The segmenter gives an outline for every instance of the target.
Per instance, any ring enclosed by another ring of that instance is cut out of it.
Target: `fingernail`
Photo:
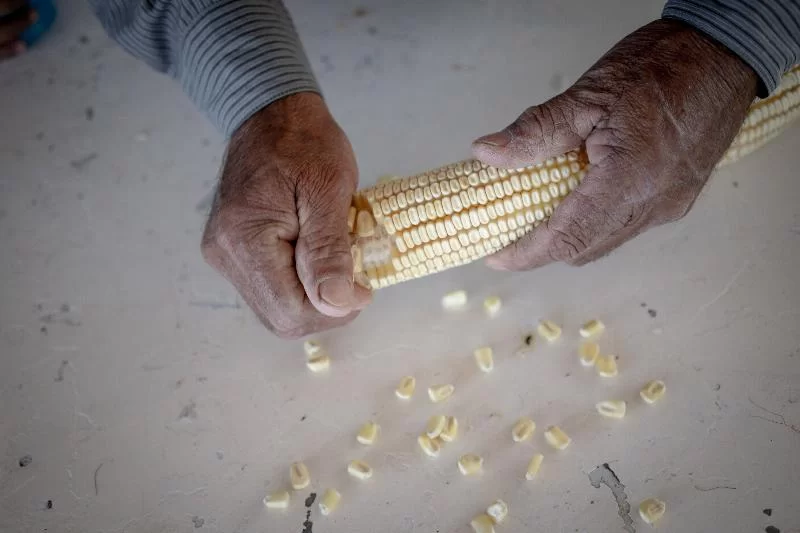
[[[319,294],[321,299],[328,304],[334,307],[346,308],[351,306],[353,294],[353,288],[352,283],[347,280],[339,278],[334,278],[322,282],[319,287]]]
[[[510,142],[511,138],[509,134],[505,131],[502,131],[479,138],[474,142],[488,145],[496,147],[505,147]]]
[[[27,49],[27,45],[23,42],[21,41],[17,41],[19,42],[14,43],[13,47],[16,54],[20,54],[24,53]]]

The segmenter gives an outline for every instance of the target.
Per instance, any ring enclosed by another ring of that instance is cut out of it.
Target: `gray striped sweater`
[[[258,110],[287,95],[304,91],[321,92],[289,14],[280,0],[89,0],[106,31],[131,54],[177,79],[192,100],[226,136],[232,134],[241,123]],[[761,81],[759,96],[767,96],[777,85],[781,75],[797,63],[800,56],[800,0],[668,0],[662,17],[680,20],[693,26],[727,46],[755,70]]]

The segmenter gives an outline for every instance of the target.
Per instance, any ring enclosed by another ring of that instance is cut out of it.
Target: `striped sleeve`
[[[754,69],[760,80],[759,96],[764,97],[771,93],[779,84],[781,76],[800,61],[800,0],[668,0],[663,11],[663,18],[680,20],[692,26],[723,44]]]
[[[131,54],[158,70],[174,77],[193,101],[226,136],[230,136],[240,124],[258,110],[287,95],[299,92],[321,92],[289,14],[280,0],[89,0],[96,14],[109,35]]]

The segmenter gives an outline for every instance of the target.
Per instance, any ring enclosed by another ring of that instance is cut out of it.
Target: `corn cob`
[[[348,224],[353,240],[354,280],[367,287],[377,289],[465,264],[493,253],[515,241],[549,218],[566,195],[576,188],[587,172],[588,158],[582,148],[551,159],[537,165],[514,169],[493,168],[475,160],[466,160],[413,176],[385,181],[357,193],[350,209]],[[754,102],[739,133],[716,168],[732,163],[772,140],[800,115],[800,66],[785,75],[779,88],[768,98]]]

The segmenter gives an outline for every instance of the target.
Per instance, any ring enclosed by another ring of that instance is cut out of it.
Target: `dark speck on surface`
[[[526,346],[530,346],[533,340],[533,335],[529,334],[524,337],[524,343]]]
[[[36,140],[40,141],[44,139],[44,133],[42,132],[38,132],[35,137]]]
[[[69,365],[69,361],[67,360],[62,360],[62,361],[57,371],[57,375],[54,379],[55,382],[62,382],[64,379],[64,372],[68,365]]]
[[[201,528],[204,524],[204,519],[202,518],[197,516],[193,516],[192,519],[193,524],[195,528]]]
[[[772,509],[770,508],[766,508],[763,510],[763,514],[764,514],[767,516],[772,516]]]
[[[94,108],[90,106],[85,109],[85,117],[87,121],[92,121],[94,117],[95,113]]]
[[[765,528],[765,532],[768,533],[780,533],[780,529],[774,526],[768,526]]]
[[[300,420],[301,421],[305,421],[307,418],[307,416],[305,415],[303,415]]]
[[[306,498],[305,503],[305,507],[310,508],[313,504],[316,498],[316,493],[313,492]]]
[[[40,332],[45,335],[47,335],[48,331],[46,326],[41,326],[40,328]]]
[[[77,170],[82,170],[91,162],[98,157],[98,154],[94,152],[86,155],[80,158],[70,161],[70,165]]]
[[[647,311],[650,317],[655,318],[657,315],[657,311],[653,309],[648,309],[648,311]]]
[[[361,6],[360,6],[355,8],[352,12],[352,16],[355,18],[362,18],[368,15],[370,12],[367,7]]]
[[[721,389],[721,385],[719,384],[715,384],[713,388],[714,391],[719,391]]]
[[[89,37],[85,35],[81,35],[78,40],[80,44],[85,45],[89,43],[90,41]]]
[[[224,453],[221,451],[217,451],[216,454],[217,459],[219,460],[223,460],[224,458]]]
[[[197,417],[196,406],[195,402],[191,402],[191,403],[183,407],[179,414],[178,420],[189,419],[196,419]]]
[[[644,302],[643,302],[639,305],[643,308],[647,307],[647,304]]]
[[[51,500],[47,500],[46,505],[46,507],[48,510],[53,509],[53,501]]]
[[[26,467],[30,465],[32,461],[32,456],[28,454],[27,454],[20,458],[18,463],[21,468],[22,468]]]
[[[738,188],[739,184],[737,181],[733,181],[732,184],[732,185],[734,188]]]
[[[370,35],[375,35],[379,32],[378,31],[377,27],[373,26],[368,26],[367,29],[367,33]]]

